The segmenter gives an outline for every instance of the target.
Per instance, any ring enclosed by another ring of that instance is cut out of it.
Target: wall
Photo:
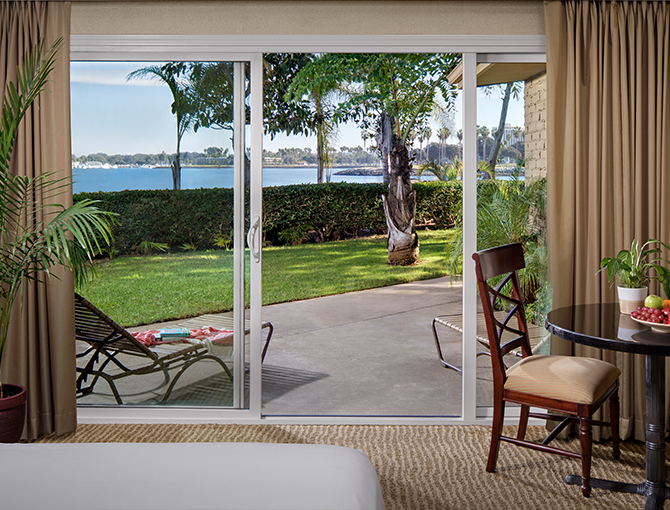
[[[546,72],[526,81],[524,94],[525,106],[525,157],[526,161],[525,172],[526,181],[541,177],[546,177],[547,171],[547,162],[546,149],[547,145],[546,118]]]
[[[315,1],[301,0],[231,0],[217,1],[187,0],[173,1],[76,1],[72,3],[71,30],[73,34],[191,34],[214,35],[260,34],[309,35],[367,34],[372,35],[396,34],[511,35],[544,35],[544,13],[542,0],[322,0]]]

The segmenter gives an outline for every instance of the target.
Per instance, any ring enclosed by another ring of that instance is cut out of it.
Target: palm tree
[[[438,131],[438,137],[440,141],[440,161],[444,162],[444,151],[447,139],[450,137],[451,133],[450,129],[446,126],[442,126]]]
[[[331,156],[334,142],[337,140],[337,124],[332,115],[333,109],[333,103],[331,99],[335,93],[333,90],[322,94],[317,88],[310,93],[310,100],[313,106],[314,112],[314,119],[316,135],[317,171],[317,183],[323,183],[325,177],[325,182],[330,182],[330,178],[332,169],[332,160]]]
[[[482,155],[481,160],[485,160],[486,158],[486,143],[488,139],[490,132],[488,127],[484,126],[477,126],[477,132],[479,136],[482,140]]]
[[[184,134],[191,129],[195,120],[194,109],[189,94],[189,82],[181,75],[187,70],[183,63],[171,62],[161,66],[155,65],[137,69],[126,76],[127,80],[145,77],[161,81],[169,87],[174,100],[171,106],[171,112],[176,115],[177,125],[177,138],[175,159],[172,164],[173,189],[180,190],[181,186],[180,143]]]
[[[430,127],[428,126],[423,126],[420,131],[420,136],[422,137],[422,141],[425,140],[427,149],[425,150],[427,151],[430,138],[432,135],[432,131]],[[428,159],[427,158],[427,153],[424,157],[424,160]]]

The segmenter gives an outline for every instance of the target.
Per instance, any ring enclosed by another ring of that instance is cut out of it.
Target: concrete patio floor
[[[461,312],[461,283],[444,277],[435,279],[306,300],[264,306],[263,320],[273,323],[274,333],[263,367],[262,414],[270,416],[460,416],[462,379],[460,374],[440,366],[430,323],[435,316]],[[230,391],[229,384],[214,362],[201,362],[187,370],[168,401],[167,405],[188,405],[191,395],[208,393],[220,399]],[[157,403],[164,392],[159,375],[150,381],[144,376],[131,376],[119,382],[118,386],[126,404],[151,405]],[[438,325],[444,358],[458,367],[461,363],[461,333]],[[478,359],[478,405],[490,403],[491,378],[490,358],[481,355]],[[80,404],[115,404],[109,389],[102,381],[94,393],[79,399]],[[130,328],[135,331],[173,326],[175,322]]]
[[[451,283],[447,277],[263,307],[263,320],[272,322],[275,330],[264,364],[263,395],[263,413],[267,415],[337,415],[456,416],[461,413],[461,376],[457,372],[443,368],[439,363],[432,335],[431,322],[436,315],[461,311],[461,282]],[[284,369],[313,378],[311,382],[297,386],[289,391],[276,392],[271,375]],[[458,333],[442,328],[444,355],[460,365],[461,339]]]

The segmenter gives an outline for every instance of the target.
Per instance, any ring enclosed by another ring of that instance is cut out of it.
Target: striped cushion
[[[605,361],[584,357],[533,355],[523,359],[508,370],[504,388],[539,396],[586,404],[593,404],[611,386],[621,373],[617,367]]]

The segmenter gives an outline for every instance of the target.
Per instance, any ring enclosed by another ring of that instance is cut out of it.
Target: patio
[[[313,299],[266,306],[263,310],[263,320],[274,324],[274,333],[263,367],[262,414],[273,416],[459,416],[461,411],[461,375],[439,365],[430,323],[435,316],[459,312],[461,308],[461,282],[443,278],[434,279]],[[231,388],[228,380],[214,362],[200,362],[186,371],[165,405],[229,405]],[[149,376],[131,376],[117,384],[126,405],[157,405],[165,389],[160,375]],[[439,327],[444,358],[459,367],[461,358],[461,334],[446,327]],[[490,402],[491,375],[489,358],[481,355],[478,359],[478,404]],[[94,393],[77,399],[79,404],[116,404],[109,389],[102,380]],[[132,328],[138,331],[174,326],[184,320]]]

